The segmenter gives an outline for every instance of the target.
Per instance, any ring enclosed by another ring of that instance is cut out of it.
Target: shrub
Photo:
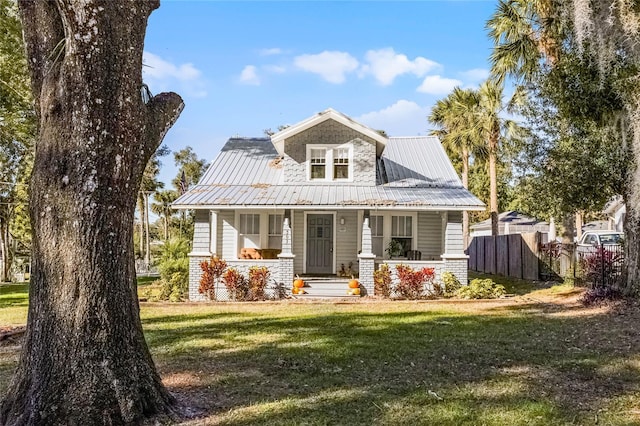
[[[265,300],[265,289],[267,285],[270,276],[270,272],[267,267],[253,266],[249,268],[249,300]]]
[[[432,284],[435,274],[433,268],[423,268],[417,271],[409,266],[400,264],[401,265],[396,265],[396,270],[399,281],[395,289],[400,296],[407,299],[419,299],[424,295],[425,285]]]
[[[595,287],[587,290],[584,294],[581,300],[583,304],[587,306],[598,305],[608,302],[623,299],[623,294],[619,289],[611,287]]]
[[[599,246],[595,251],[584,258],[580,265],[583,269],[584,277],[586,284],[593,289],[600,287],[616,287],[621,276],[623,256],[621,253],[617,253],[612,250],[609,250],[603,246]]]
[[[247,279],[237,269],[232,267],[226,270],[222,276],[222,280],[228,291],[229,297],[231,300],[240,301],[247,300],[249,293],[249,285]]]
[[[189,245],[186,240],[170,240],[165,242],[162,248],[159,266],[160,278],[159,282],[161,289],[158,299],[162,300],[179,301],[184,299],[188,292],[188,281],[189,263],[188,259]]]
[[[381,264],[379,269],[374,272],[374,294],[382,297],[389,298],[391,294],[391,272],[389,266],[386,264]]]
[[[452,273],[448,271],[444,271],[441,276],[442,286],[442,295],[447,298],[454,297],[459,289],[463,286],[462,285],[456,276]]]
[[[215,288],[227,267],[227,262],[217,257],[212,257],[207,261],[201,262],[200,266],[203,272],[199,284],[199,288],[198,290],[200,294],[206,294],[210,300],[216,300]]]
[[[498,298],[507,293],[503,285],[496,284],[492,279],[473,279],[468,286],[463,286],[456,292],[457,296],[467,299],[489,299]]]

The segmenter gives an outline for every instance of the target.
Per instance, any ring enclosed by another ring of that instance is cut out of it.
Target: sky
[[[426,135],[432,127],[426,118],[435,102],[444,97],[456,86],[477,87],[488,75],[491,46],[484,25],[496,7],[497,1],[249,1],[163,0],[160,7],[149,18],[145,43],[143,77],[152,92],[175,91],[184,98],[185,109],[163,142],[174,152],[190,145],[200,158],[212,161],[229,137],[263,137],[265,129],[277,130],[278,126],[296,123],[328,108],[333,108],[372,128],[384,130],[391,136]],[[160,178],[168,187],[177,173],[172,156],[163,157]]]

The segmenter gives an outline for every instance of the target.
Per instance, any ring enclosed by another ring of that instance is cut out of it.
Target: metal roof
[[[175,208],[216,208],[255,207],[303,208],[311,206],[320,208],[341,207],[364,208],[403,208],[445,210],[483,210],[485,205],[464,188],[406,187],[335,185],[277,185],[256,184],[252,185],[197,185],[173,203]]]
[[[380,180],[376,183],[394,186],[462,187],[461,181],[442,147],[437,137],[432,136],[416,137],[391,137],[378,163],[383,162],[384,174],[378,174]]]
[[[377,181],[375,186],[354,183],[324,184],[320,183],[282,184],[282,169],[281,158],[269,138],[231,138],[225,145],[197,185],[181,196],[173,204],[173,208],[206,209],[240,208],[256,206],[300,209],[312,206],[319,208],[343,207],[362,208],[409,208],[423,210],[484,210],[484,204],[463,187],[449,160],[436,137],[409,137],[405,138],[390,138],[382,155],[378,160]]]

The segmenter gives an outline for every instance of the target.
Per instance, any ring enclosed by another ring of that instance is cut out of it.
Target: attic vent
[[[283,165],[282,163],[283,157],[281,156],[271,160],[268,164],[268,166],[271,168],[278,169],[282,169]]]

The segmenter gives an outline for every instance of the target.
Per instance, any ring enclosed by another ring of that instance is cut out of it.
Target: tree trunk
[[[465,189],[468,189],[469,163],[469,153],[467,148],[463,146],[462,151],[462,163],[463,167],[462,174],[462,184]],[[469,212],[465,210],[463,212],[463,246],[465,250],[468,248],[469,242]]]
[[[144,225],[145,221],[145,216],[144,201],[143,196],[141,192],[139,192],[137,198],[138,209],[140,218],[139,229],[139,247],[140,259],[144,259],[144,252],[145,254],[144,246],[145,248],[144,241],[145,229]]]
[[[149,222],[149,193],[145,191],[144,195],[144,199],[145,203],[144,202],[145,211],[144,215],[145,219],[144,225],[145,231],[145,257],[144,255],[145,262],[145,266],[148,273],[150,265],[150,245]]]
[[[171,413],[174,400],[162,385],[145,342],[140,321],[135,278],[132,226],[136,198],[145,165],[183,108],[182,100],[174,93],[159,94],[145,103],[140,95],[143,43],[148,15],[160,5],[158,1],[116,2],[111,1],[71,0],[41,1],[19,0],[39,130],[30,188],[30,214],[33,230],[31,287],[27,329],[19,364],[7,394],[0,407],[0,424],[23,425],[70,424],[89,425],[134,423],[159,413]]]
[[[1,237],[0,246],[0,282],[4,282],[8,281],[8,276],[6,272],[7,268],[6,266],[8,262],[8,243],[6,240],[5,234],[4,232],[5,224],[4,220],[0,219],[0,239]]]
[[[491,235],[495,236],[499,234],[498,213],[497,174],[497,161],[496,156],[497,146],[497,142],[490,142],[489,155],[489,168],[490,190],[490,203],[491,225]]]

